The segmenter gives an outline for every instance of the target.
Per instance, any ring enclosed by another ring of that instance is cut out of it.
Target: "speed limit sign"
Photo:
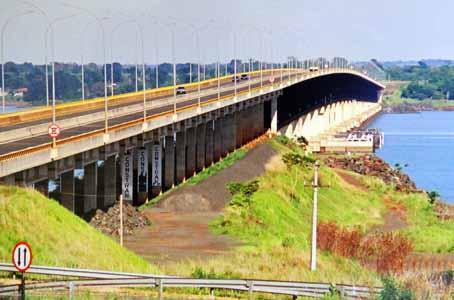
[[[51,138],[55,138],[59,136],[61,130],[60,127],[56,124],[51,124],[48,128],[48,133]]]
[[[18,243],[17,243],[13,250],[12,255],[12,261],[15,267],[19,272],[23,273],[27,271],[30,267],[32,263],[33,256],[31,248],[29,244],[25,242],[20,242]]]

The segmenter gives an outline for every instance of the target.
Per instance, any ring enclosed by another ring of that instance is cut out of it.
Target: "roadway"
[[[2,155],[32,147],[50,143],[52,141],[46,133],[31,137],[4,143],[0,145],[0,155]],[[103,129],[105,125],[104,120],[97,120],[86,125],[70,128],[63,128],[58,139],[68,138],[92,131]],[[165,103],[168,103],[158,107],[153,107],[147,110],[147,116],[173,111],[173,97],[165,96],[147,98],[147,105],[158,100],[172,100]],[[110,127],[136,120],[143,120],[143,110],[125,115],[109,118],[108,123]],[[198,103],[198,94],[197,90],[184,95],[178,96],[177,109]],[[205,93],[201,99],[201,104],[217,99],[217,89],[210,85],[201,91]],[[46,117],[45,119],[8,126],[1,128],[3,132],[23,127],[26,127],[44,123],[49,124],[50,120]],[[220,95],[222,97],[234,95],[234,83],[230,82],[224,82],[221,87],[223,90]],[[96,108],[81,112],[67,115],[63,118],[71,118],[83,115],[104,111],[103,108]],[[237,84],[237,92],[248,91],[249,85],[247,81],[242,81]],[[260,74],[251,78],[251,89],[260,87],[260,80],[256,81]],[[129,106],[143,102],[144,101],[139,99],[123,105],[121,104],[114,107]],[[276,74],[274,84],[280,83],[280,74]],[[267,74],[264,78],[264,86],[269,83]],[[289,75],[285,75],[282,79],[287,79]]]

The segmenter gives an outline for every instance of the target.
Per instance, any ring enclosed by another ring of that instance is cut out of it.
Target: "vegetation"
[[[370,267],[383,274],[398,273],[402,272],[405,258],[412,252],[413,248],[411,242],[400,234],[391,232],[385,233],[371,233],[367,235],[360,231],[355,229],[348,230],[341,228],[332,222],[327,223],[320,223],[318,226],[317,246],[322,250],[329,251],[343,257],[357,259],[362,265]]]
[[[454,99],[454,66],[430,67],[424,63],[421,62],[418,66],[394,67],[387,69],[388,74],[392,80],[409,81],[410,83],[402,89],[402,98],[409,98],[421,100],[428,99],[440,100],[443,99]]]
[[[211,166],[206,168],[194,176],[190,178],[183,183],[177,186],[176,188],[179,188],[185,185],[195,185],[203,181],[207,178],[214,175],[222,170],[227,168],[231,166],[236,162],[241,159],[247,154],[247,149],[241,148],[229,154],[223,159],[219,161]],[[152,206],[159,202],[162,198],[164,196],[174,191],[173,189],[167,191],[161,195],[154,198],[150,201],[142,206],[140,209],[144,209],[148,207]]]
[[[18,64],[8,61],[5,65],[5,88],[8,93],[8,100],[22,100],[37,105],[46,103],[45,65],[34,65],[30,63]],[[81,98],[82,91],[81,82],[81,65],[74,64],[55,63],[55,91],[57,101],[62,101],[77,100]],[[104,95],[104,70],[103,65],[98,65],[94,63],[85,64],[84,71],[85,95],[87,99],[99,97]],[[135,65],[125,65],[115,62],[113,65],[113,75],[115,86],[115,94],[135,91]],[[159,65],[159,87],[173,85],[173,68],[171,63],[163,63]],[[177,84],[190,83],[190,66],[188,62],[184,64],[177,64]],[[146,88],[152,88],[156,87],[156,71],[154,65],[147,65],[145,69]],[[207,79],[215,77],[215,65],[206,65],[205,74]],[[28,90],[22,99],[13,97],[15,90],[20,88],[27,88]],[[232,60],[228,65],[228,72],[232,75],[234,62]],[[193,80],[197,78],[196,71],[198,69],[192,66],[192,76]],[[108,63],[107,70],[109,81],[112,67]],[[49,76],[49,94],[52,95],[51,90],[51,81]],[[140,78],[138,84],[138,89],[142,90],[142,85]],[[254,69],[258,70],[258,63],[254,62]]]
[[[409,290],[400,287],[398,283],[394,280],[391,278],[384,278],[383,281],[383,289],[380,294],[379,297],[380,300],[410,300],[415,299],[413,293]]]
[[[32,190],[15,187],[0,186],[0,261],[11,262],[11,252],[15,244],[21,240],[28,241],[33,250],[33,264],[66,267],[74,267],[133,272],[146,272],[154,273],[158,271],[144,260],[131,252],[119,246],[117,242],[99,232],[54,201],[46,198],[41,194]]]
[[[162,267],[169,273],[176,273],[188,276],[196,274],[201,277],[216,277],[220,274],[229,278],[236,278],[240,277],[285,280],[319,281],[337,283],[351,283],[369,285],[380,285],[380,276],[372,270],[361,265],[358,256],[337,254],[330,251],[319,251],[317,272],[309,272],[311,218],[313,189],[310,185],[313,171],[312,167],[295,164],[288,168],[282,161],[272,166],[271,170],[258,179],[258,189],[255,181],[248,183],[228,185],[234,195],[232,200],[221,216],[211,223],[214,232],[238,238],[243,244],[233,253],[226,256],[168,264]],[[319,189],[319,201],[318,214],[320,223],[335,222],[339,229],[354,240],[355,231],[361,233],[361,240],[368,236],[372,228],[383,223],[386,210],[385,198],[405,208],[406,219],[408,226],[394,235],[383,235],[369,241],[369,245],[366,249],[377,251],[375,258],[384,252],[388,257],[403,249],[408,253],[410,240],[415,251],[434,253],[453,253],[454,237],[454,221],[440,221],[436,216],[426,194],[408,194],[396,192],[393,187],[376,178],[347,173],[364,186],[360,188],[344,181],[335,171],[322,165],[319,172],[321,185],[326,187]],[[304,158],[304,150],[289,140],[282,138],[277,138],[269,142],[280,152],[282,157],[289,153],[297,154]],[[353,251],[351,247],[340,247],[345,249]],[[391,247],[380,247],[386,243]],[[397,258],[397,266],[402,262]],[[340,235],[341,240],[346,235]]]

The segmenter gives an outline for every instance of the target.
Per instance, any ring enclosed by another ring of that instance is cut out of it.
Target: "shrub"
[[[400,234],[390,232],[388,233],[377,233],[370,236],[363,240],[361,244],[359,257],[362,262],[374,266],[377,271],[385,274],[402,272],[405,258],[412,252],[413,248],[412,243]]]
[[[287,153],[282,156],[282,160],[288,169],[291,169],[292,166],[303,166],[308,167],[315,163],[316,161],[313,157],[307,156],[303,156],[299,154],[294,152],[289,152],[291,153]]]
[[[403,268],[405,258],[410,254],[413,249],[412,243],[400,234],[390,233],[375,233],[365,237],[358,229],[349,230],[340,228],[337,224],[331,222],[329,223],[320,223],[318,226],[317,244],[319,249],[332,252],[337,255],[349,258],[357,258],[362,265],[373,267],[378,272],[386,274],[401,272]]]
[[[237,206],[246,207],[250,208],[252,200],[252,195],[258,190],[259,186],[258,180],[253,180],[246,183],[228,183],[227,188],[233,197],[232,201],[228,204],[231,206]]]
[[[429,191],[431,192],[427,192],[427,194],[429,198],[429,203],[433,205],[438,199],[439,199],[440,195],[438,192],[434,191]]]
[[[285,145],[289,144],[290,140],[289,138],[283,135],[278,135],[280,136],[276,137],[276,140],[277,142],[282,144]]]
[[[415,299],[414,295],[413,294],[410,290],[401,288],[393,279],[389,278],[383,278],[382,280],[383,284],[383,288],[379,295],[379,299],[382,300],[410,300]]]

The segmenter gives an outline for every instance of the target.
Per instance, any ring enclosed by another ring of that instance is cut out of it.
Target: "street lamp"
[[[135,20],[126,20],[126,21],[119,23],[112,29],[111,34],[111,81],[111,96],[114,96],[114,70],[113,51],[113,40],[115,32],[123,25],[135,22]],[[136,79],[135,77],[136,87],[136,91],[137,93],[138,85],[138,80],[137,63],[136,65],[135,71]],[[136,40],[136,44],[137,46],[137,42]]]
[[[16,18],[34,13],[34,11],[32,10],[27,10],[27,11],[14,15],[8,18],[3,25],[1,29],[1,50],[0,61],[1,65],[2,89],[2,111],[4,114],[5,110],[6,103],[5,94],[5,76],[4,67],[5,69],[4,60],[4,44],[5,46],[4,37],[5,33],[8,25],[12,20]]]
[[[102,39],[103,50],[104,72],[104,112],[105,118],[104,131],[107,136],[108,133],[108,109],[107,86],[107,69],[106,52],[105,33],[105,29],[102,20],[97,16],[90,11],[84,8],[70,4],[66,3],[63,3],[63,5],[83,12],[95,19],[98,24],[99,28],[101,29]]]
[[[160,88],[159,87],[159,53],[158,40],[159,42],[158,35],[158,30],[155,30],[154,38],[155,50],[156,67],[155,68],[156,89]],[[161,25],[160,24],[157,17],[156,16],[152,16],[150,17],[154,20],[153,24],[157,25]]]
[[[44,42],[45,54],[44,58],[45,68],[45,76],[46,82],[45,80],[46,96],[46,106],[49,106],[49,91],[48,70],[48,39],[47,30],[45,30],[45,37]],[[50,25],[49,17],[45,10],[44,10],[34,3],[30,1],[22,0],[20,2],[26,5],[30,6],[44,17],[45,21],[45,25],[46,27]]]

